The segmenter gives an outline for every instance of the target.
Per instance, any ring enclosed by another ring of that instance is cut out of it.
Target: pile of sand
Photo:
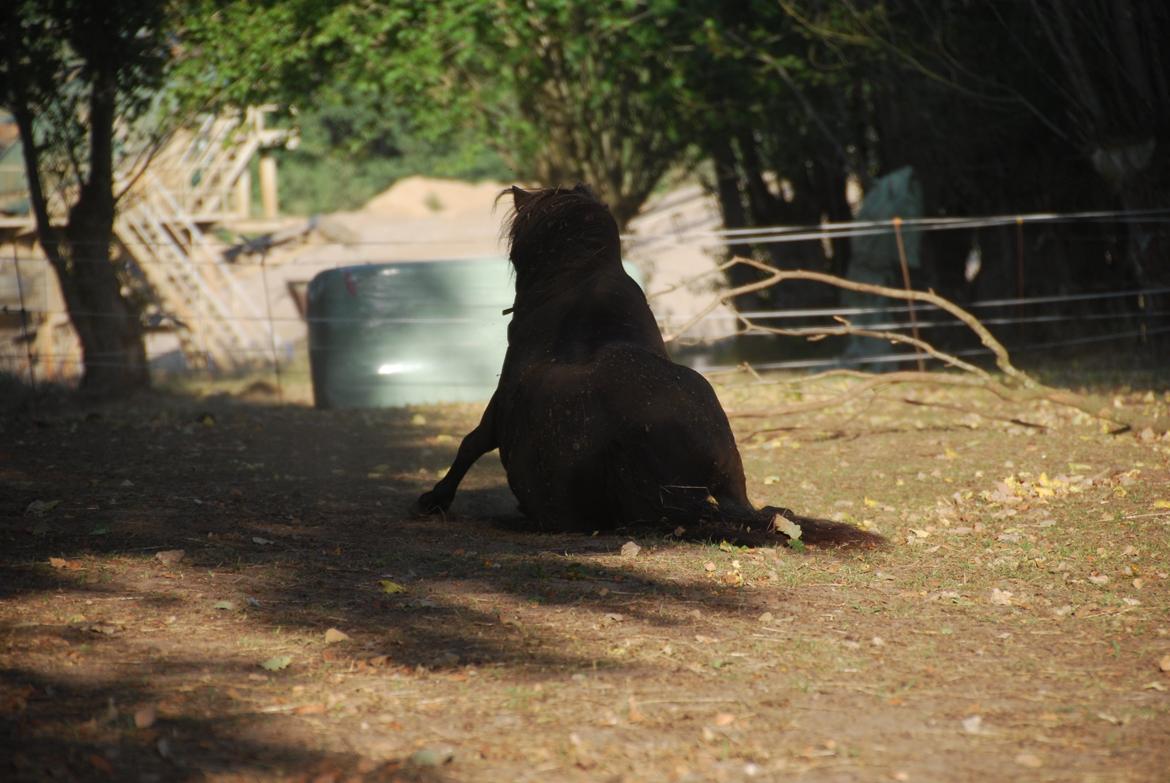
[[[495,200],[508,185],[497,182],[470,182],[418,176],[402,179],[355,212],[338,212],[321,217],[314,237],[286,255],[289,279],[308,280],[319,270],[353,264],[501,257],[507,252],[500,240],[500,225],[512,205],[510,198]],[[694,240],[693,232],[717,228],[722,222],[715,199],[695,185],[654,197],[631,223],[625,239],[624,257],[638,268],[647,292],[666,292],[651,298],[651,307],[667,331],[682,324],[714,298],[723,283],[722,276],[707,274],[716,266],[721,249],[715,242]],[[714,315],[688,332],[690,338],[715,338],[734,332],[735,320],[723,306]]]
[[[470,214],[482,216],[491,214],[496,198],[507,186],[502,183],[488,181],[476,183],[419,176],[413,176],[398,181],[393,186],[373,198],[362,208],[362,212],[382,217],[399,218],[451,217]]]

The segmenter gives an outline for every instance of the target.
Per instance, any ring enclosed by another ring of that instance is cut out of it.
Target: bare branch
[[[857,398],[878,387],[911,383],[926,383],[938,385],[949,385],[988,390],[997,393],[991,386],[967,376],[915,371],[902,371],[877,375],[866,375],[862,381],[840,394],[829,397],[807,401],[764,412],[742,412],[730,415],[731,418],[759,418],[788,415],[813,411],[840,405]],[[1001,386],[993,382],[993,386]]]
[[[841,318],[842,325],[834,327],[807,327],[792,329],[759,326],[749,319],[740,316],[740,321],[745,324],[749,332],[774,334],[786,336],[803,337],[810,339],[828,336],[837,336],[856,335],[885,340],[889,342],[910,345],[951,366],[969,372],[990,381],[991,377],[985,370],[938,349],[922,339],[895,332],[870,330],[853,326]]]
[[[1039,429],[1049,429],[1046,425],[1031,422],[1017,418],[997,416],[975,409],[946,403],[922,400],[906,397],[903,402],[914,406],[942,408],[980,417],[990,420],[1011,423],[1021,426]]]
[[[722,304],[735,297],[765,289],[779,282],[783,279],[781,272],[769,266],[756,261],[739,257],[735,257],[718,268],[722,271],[728,269],[739,263],[745,263],[771,273],[768,278],[722,292],[689,320],[671,334],[664,336],[664,342],[674,342]]]
[[[946,299],[932,292],[899,289],[878,285],[856,282],[825,273],[797,270],[780,270],[753,259],[737,257],[731,260],[746,264],[770,273],[770,277],[753,286],[752,290],[759,290],[764,282],[770,284],[787,280],[812,280],[845,289],[903,300],[925,302],[949,313],[969,327],[979,338],[982,344],[992,352],[995,357],[997,367],[1014,382],[1025,387],[1035,386],[1036,382],[1013,365],[1006,349],[975,316]],[[738,295],[734,290],[720,297],[724,301],[730,296]],[[713,310],[716,305],[712,305],[704,314]],[[679,335],[686,329],[680,329]]]
[[[784,329],[759,326],[743,316],[738,317],[751,331],[808,338],[835,335],[860,335],[910,345],[963,372],[959,374],[916,371],[900,371],[876,375],[843,369],[836,369],[803,379],[781,381],[787,383],[804,382],[836,376],[857,379],[857,383],[838,394],[762,412],[740,412],[729,414],[734,418],[763,418],[803,413],[841,405],[881,387],[912,383],[963,387],[985,391],[1011,403],[1020,404],[1044,401],[1071,408],[1119,426],[1119,431],[1148,429],[1160,433],[1170,432],[1170,422],[1142,416],[1113,406],[1105,399],[1050,387],[1040,383],[1015,367],[1006,349],[974,315],[935,293],[900,289],[852,281],[824,273],[801,270],[780,270],[753,259],[737,257],[719,267],[722,271],[736,264],[746,264],[767,273],[766,278],[721,293],[701,311],[666,339],[673,342],[721,304],[739,295],[761,290],[786,280],[810,280],[849,290],[908,301],[924,302],[949,313],[970,328],[993,354],[1003,380],[976,366],[938,349],[921,339],[893,332],[857,328],[842,319],[839,326]],[[1041,426],[1018,419],[1008,419],[1014,423],[1031,427]],[[755,377],[754,369],[746,367]]]

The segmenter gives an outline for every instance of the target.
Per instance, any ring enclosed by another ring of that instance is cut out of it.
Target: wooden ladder
[[[243,118],[238,114],[208,118],[196,131],[176,134],[122,201],[115,224],[115,235],[136,264],[164,312],[174,316],[181,349],[190,366],[228,370],[258,363],[273,344],[273,330],[262,310],[242,286],[236,273],[197,225],[198,216],[226,214],[232,188],[258,149],[282,141],[281,131],[262,132],[262,113],[254,115],[251,108]]]

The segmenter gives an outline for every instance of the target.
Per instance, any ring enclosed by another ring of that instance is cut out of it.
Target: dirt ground
[[[781,418],[762,415],[779,404],[828,392],[826,388],[732,379],[720,390],[740,439],[753,499],[879,531],[889,543],[877,549],[751,548],[645,530],[590,536],[541,534],[523,527],[494,455],[473,469],[449,519],[412,519],[408,506],[437,479],[480,410],[474,405],[363,412],[319,411],[263,394],[156,395],[116,405],[41,404],[0,417],[0,778],[5,780],[604,781],[1170,781],[1170,440],[1147,433],[1110,434],[1086,416],[1042,405],[1016,411],[968,393],[913,387],[819,413]],[[1115,403],[1170,415],[1170,396],[1161,389],[1116,390]]]

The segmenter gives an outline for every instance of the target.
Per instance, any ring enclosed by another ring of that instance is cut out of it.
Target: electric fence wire
[[[183,318],[163,317],[161,322],[182,323],[231,322],[298,323],[309,321],[316,323],[382,325],[469,325],[480,324],[492,319],[481,317],[396,316],[334,317],[315,316],[311,318],[273,315],[251,316],[234,314],[221,318],[197,317]],[[803,308],[784,310],[745,311],[736,313],[714,312],[704,317],[703,321],[773,320],[866,315],[894,315],[908,312],[910,308],[904,305],[867,307]],[[981,300],[962,304],[963,309],[973,310],[1126,298],[1144,298],[1170,293],[1170,286],[1073,294]],[[980,319],[986,324],[1009,325],[1019,323],[1100,318],[1146,317],[1166,314],[1161,312],[1137,310],[1101,315],[1028,316],[988,318]],[[31,306],[15,307],[0,303],[0,313],[31,316],[72,315],[91,318],[121,318],[120,314],[78,310],[69,311]],[[496,304],[463,304],[465,310],[490,313],[493,318],[499,309]],[[920,328],[960,326],[958,322],[919,321]],[[910,322],[867,324],[869,328],[907,328]],[[935,305],[924,303],[915,306],[918,312],[943,312]]]
[[[752,363],[752,368],[757,371],[788,370],[812,370],[861,365],[909,362],[921,359],[934,360],[929,354],[915,352],[857,357],[824,358]],[[1080,337],[1011,345],[1010,352],[1015,353],[1150,337],[1170,333],[1170,326]],[[61,364],[78,367],[87,366],[118,367],[123,363],[105,361],[97,357],[111,354],[100,354],[82,361],[74,354],[43,354],[42,358],[57,360]],[[951,351],[953,356],[968,357],[992,355],[992,351],[984,347]],[[700,368],[703,372],[720,373],[740,369],[742,365],[724,365],[703,363]],[[266,359],[271,356],[271,349],[263,349],[234,351],[233,356],[254,356]],[[22,359],[24,355],[17,353],[0,353],[0,362]],[[462,386],[479,385],[471,382],[445,381],[445,385]],[[411,385],[417,382],[405,378],[396,380],[396,384]],[[187,368],[184,372],[194,374],[201,371],[196,368]],[[431,381],[418,381],[418,385],[432,385]]]
[[[660,241],[737,245],[827,240],[894,233],[894,221],[852,221],[805,226],[779,226],[681,231],[623,236],[632,249]],[[962,218],[917,218],[898,221],[902,231],[974,230],[1015,225],[1099,222],[1157,224],[1170,223],[1170,208],[1162,209],[986,216]],[[868,307],[810,308],[708,314],[703,321],[762,321],[867,315],[892,316],[910,311],[908,304]],[[1170,287],[1152,287],[985,300],[962,304],[967,309],[1004,308],[1123,298],[1143,298],[1170,293]],[[1100,320],[1118,321],[1167,315],[1161,311],[1127,311],[1105,314],[1070,314],[987,317],[982,322],[996,326]],[[924,356],[916,352],[847,359],[813,359],[766,363],[755,366],[762,370],[816,368],[845,364],[912,361]],[[382,325],[472,325],[485,322],[483,318],[413,317],[343,318],[313,318],[326,323],[361,323],[372,327]],[[1035,350],[1165,334],[1170,328],[1162,327],[1012,346],[1012,352]],[[257,263],[228,263],[222,256],[231,246],[205,240],[196,244],[211,260],[185,259],[183,267],[214,266],[229,269],[266,269],[263,255]],[[18,255],[14,244],[12,259],[21,289],[21,306],[17,309],[0,303],[0,314],[17,313],[20,317],[66,315],[66,311],[28,306],[19,265],[43,262],[42,257]],[[271,337],[276,322],[302,322],[303,318],[272,315],[270,306],[266,315],[249,316],[233,314],[218,318],[162,319],[175,325],[213,321],[266,321]],[[433,240],[383,239],[347,242],[343,246],[365,247],[427,245],[482,242],[482,238]],[[284,261],[281,266],[329,267],[329,261],[303,256]],[[265,355],[275,359],[275,344],[257,350],[237,349],[231,356]],[[40,358],[81,365],[75,354],[40,353]],[[908,322],[892,321],[865,325],[871,329],[892,330],[910,327]],[[924,321],[917,324],[921,328],[945,328],[962,325],[957,322]],[[103,364],[104,357],[90,354],[84,363],[93,366],[115,366],[114,362]],[[131,264],[141,267],[168,263],[160,260],[134,258]],[[172,245],[131,241],[123,244],[129,249]],[[74,262],[110,262],[104,255],[80,256]],[[0,362],[28,359],[25,355],[0,353]],[[972,349],[955,352],[961,356],[988,354],[988,349]],[[348,259],[344,266],[387,262],[373,259],[360,261]],[[74,312],[85,317],[117,317],[112,313]],[[915,304],[918,313],[939,309],[930,304]],[[494,304],[474,309],[495,312]],[[749,334],[768,334],[766,328]],[[416,263],[432,263],[422,258]]]
[[[671,240],[677,243],[700,242],[724,245],[763,244],[814,241],[894,233],[896,224],[904,232],[969,230],[1019,225],[1075,223],[1170,224],[1170,207],[1139,210],[1090,211],[1065,213],[1036,213],[962,217],[899,218],[895,220],[824,222],[818,224],[759,226],[745,228],[669,231],[654,233],[622,234],[622,240],[633,247],[649,242]],[[418,239],[355,239],[327,244],[348,247],[440,246],[454,244],[481,244],[487,241],[498,241],[498,237],[485,235],[480,237],[453,237]],[[224,252],[238,246],[205,236],[196,245],[205,251]],[[172,242],[151,242],[135,239],[119,242],[128,248],[141,247],[148,248],[173,246]],[[71,243],[74,247],[99,246],[101,242],[78,241]],[[194,261],[193,263],[236,264],[226,261]],[[240,254],[259,256],[260,251]],[[93,260],[108,261],[99,255]],[[320,263],[309,259],[306,263]]]

